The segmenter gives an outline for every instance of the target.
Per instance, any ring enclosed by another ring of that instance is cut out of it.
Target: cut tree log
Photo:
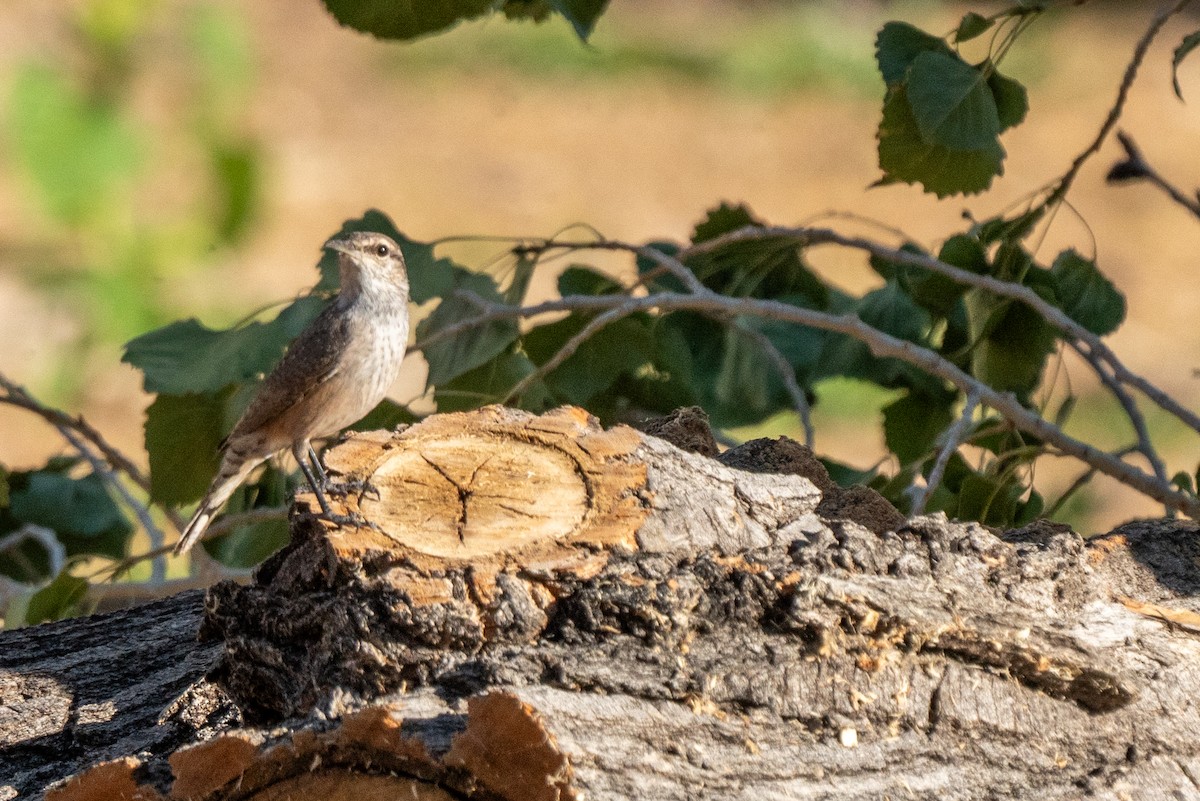
[[[1143,521],[1089,541],[1047,522],[1002,534],[935,515],[906,521],[869,490],[839,491],[806,449],[789,440],[761,440],[714,456],[691,411],[655,426],[656,437],[623,426],[604,431],[580,409],[563,409],[540,416],[493,406],[474,413],[435,416],[405,430],[354,435],[327,453],[327,467],[349,487],[339,511],[361,516],[362,526],[335,526],[308,513],[316,503],[302,494],[292,515],[293,542],[266,562],[249,585],[219,584],[204,599],[189,593],[125,612],[0,634],[0,799],[48,791],[49,799],[156,798],[682,799],[699,798],[1200,798],[1200,540],[1193,522]]]

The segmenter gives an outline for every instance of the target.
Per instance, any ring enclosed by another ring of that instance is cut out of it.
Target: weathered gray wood
[[[208,733],[239,723],[236,709],[215,686],[202,681],[220,649],[217,644],[199,645],[195,637],[203,611],[203,592],[191,591],[133,609],[0,633],[0,799],[34,795],[50,783],[101,760],[137,753],[163,754]]]
[[[84,775],[57,798],[94,798],[98,788],[135,787],[167,793],[175,780],[196,797],[234,799],[268,788],[329,798],[337,781],[409,776],[406,792],[497,798],[836,798],[1200,798],[1200,537],[1190,521],[1136,523],[1087,542],[1064,528],[1041,523],[1006,535],[929,516],[900,525],[867,494],[840,493],[819,475],[756,474],[745,469],[792,470],[810,462],[794,443],[761,441],[713,460],[631,432],[604,434],[578,415],[535,417],[495,409],[348,443],[330,465],[379,485],[380,497],[350,508],[379,511],[380,530],[333,530],[303,514],[293,520],[294,543],[267,562],[250,586],[220,585],[211,591],[193,667],[220,650],[213,676],[249,719],[269,728],[236,730],[213,719],[168,737],[134,733],[151,720],[145,712],[124,736],[142,761]],[[219,733],[225,735],[165,763],[165,746]],[[204,669],[181,668],[172,692],[200,679]],[[142,630],[182,625],[183,615],[159,615]],[[535,496],[514,475],[531,464],[534,470]],[[98,757],[115,756],[119,739],[95,750]],[[126,673],[123,699],[136,687],[137,675]],[[564,499],[544,513],[539,498]]]

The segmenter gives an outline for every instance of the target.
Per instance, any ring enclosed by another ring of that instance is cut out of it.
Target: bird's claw
[[[368,528],[378,531],[382,530],[376,523],[359,514],[352,512],[348,514],[338,514],[331,512],[310,513],[314,518],[330,522],[340,527],[345,527]]]
[[[343,498],[347,497],[352,494],[356,494],[360,497],[367,494],[373,495],[377,501],[381,499],[381,494],[378,488],[365,479],[355,479],[339,482],[327,482],[324,488],[328,494]]]

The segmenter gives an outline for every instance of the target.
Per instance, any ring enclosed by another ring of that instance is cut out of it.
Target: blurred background
[[[466,234],[546,236],[578,222],[623,240],[685,239],[706,209],[723,200],[742,202],[773,224],[820,222],[895,242],[873,219],[930,248],[962,228],[964,210],[981,219],[1008,210],[1064,172],[1107,114],[1133,48],[1153,13],[1153,3],[1097,3],[1047,16],[1010,53],[1003,70],[1030,87],[1028,121],[1005,136],[1005,176],[981,197],[938,200],[914,187],[867,188],[878,176],[874,140],[884,88],[872,58],[875,31],[888,19],[904,19],[935,32],[952,31],[965,10],[997,10],[999,3],[761,2],[726,0],[614,0],[585,47],[561,18],[539,25],[490,19],[412,44],[381,42],[338,26],[317,0],[5,0],[0,18],[0,371],[49,404],[84,415],[122,449],[144,463],[140,375],[119,361],[123,341],[176,319],[195,316],[211,327],[227,326],[314,284],[321,243],[343,222],[373,207],[386,211],[404,233],[421,241]],[[1197,404],[1199,222],[1148,185],[1107,186],[1103,176],[1121,154],[1113,141],[1085,169],[1036,254],[1047,264],[1065,246],[1091,256],[1129,298],[1128,320],[1111,341],[1125,362],[1193,409]],[[1195,17],[1173,22],[1152,47],[1122,120],[1155,168],[1188,191],[1200,184],[1200,57],[1179,70],[1186,105],[1170,91],[1171,50],[1198,24]],[[817,451],[868,468],[884,454],[877,419],[883,392],[863,385],[831,384],[818,387]],[[0,462],[17,470],[65,450],[56,432],[31,415],[0,406]],[[1100,481],[1070,508],[1071,522],[1085,534],[1157,510],[1151,503]],[[1069,431],[1103,445],[1122,445],[1106,401],[1089,408],[1088,387],[1068,362],[1058,380],[1083,397]],[[879,280],[858,254],[818,249],[811,259],[827,279],[857,292]],[[1162,424],[1155,432],[1173,470],[1196,470],[1195,441]],[[452,246],[463,264],[499,270],[504,244],[477,242]],[[425,369],[414,357],[391,394],[402,403],[422,395]],[[796,432],[783,419],[741,436]],[[1046,480],[1068,484],[1078,467],[1056,474]],[[614,271],[630,268],[617,259],[595,262]]]

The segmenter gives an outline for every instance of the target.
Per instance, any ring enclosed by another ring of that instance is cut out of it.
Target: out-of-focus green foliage
[[[176,313],[161,293],[162,279],[186,269],[199,269],[220,248],[239,244],[258,211],[260,186],[259,145],[244,132],[245,100],[254,80],[243,22],[224,7],[209,3],[192,4],[179,14],[149,0],[89,0],[72,8],[72,34],[59,52],[47,53],[18,66],[0,106],[0,131],[15,174],[30,200],[30,211],[41,216],[48,240],[21,252],[31,254],[17,264],[29,281],[68,299],[83,320],[87,337],[112,342],[167,321]],[[146,120],[132,101],[134,92],[147,81],[149,39],[166,35],[179,54],[182,85],[156,85],[157,90],[183,94],[182,112]],[[167,160],[191,153],[204,169],[189,174],[183,186],[191,194],[180,202],[147,205],[142,198],[160,191],[171,170]],[[68,390],[83,380],[84,373],[75,367],[62,373],[58,384]],[[169,13],[176,13],[168,27],[157,24]]]

